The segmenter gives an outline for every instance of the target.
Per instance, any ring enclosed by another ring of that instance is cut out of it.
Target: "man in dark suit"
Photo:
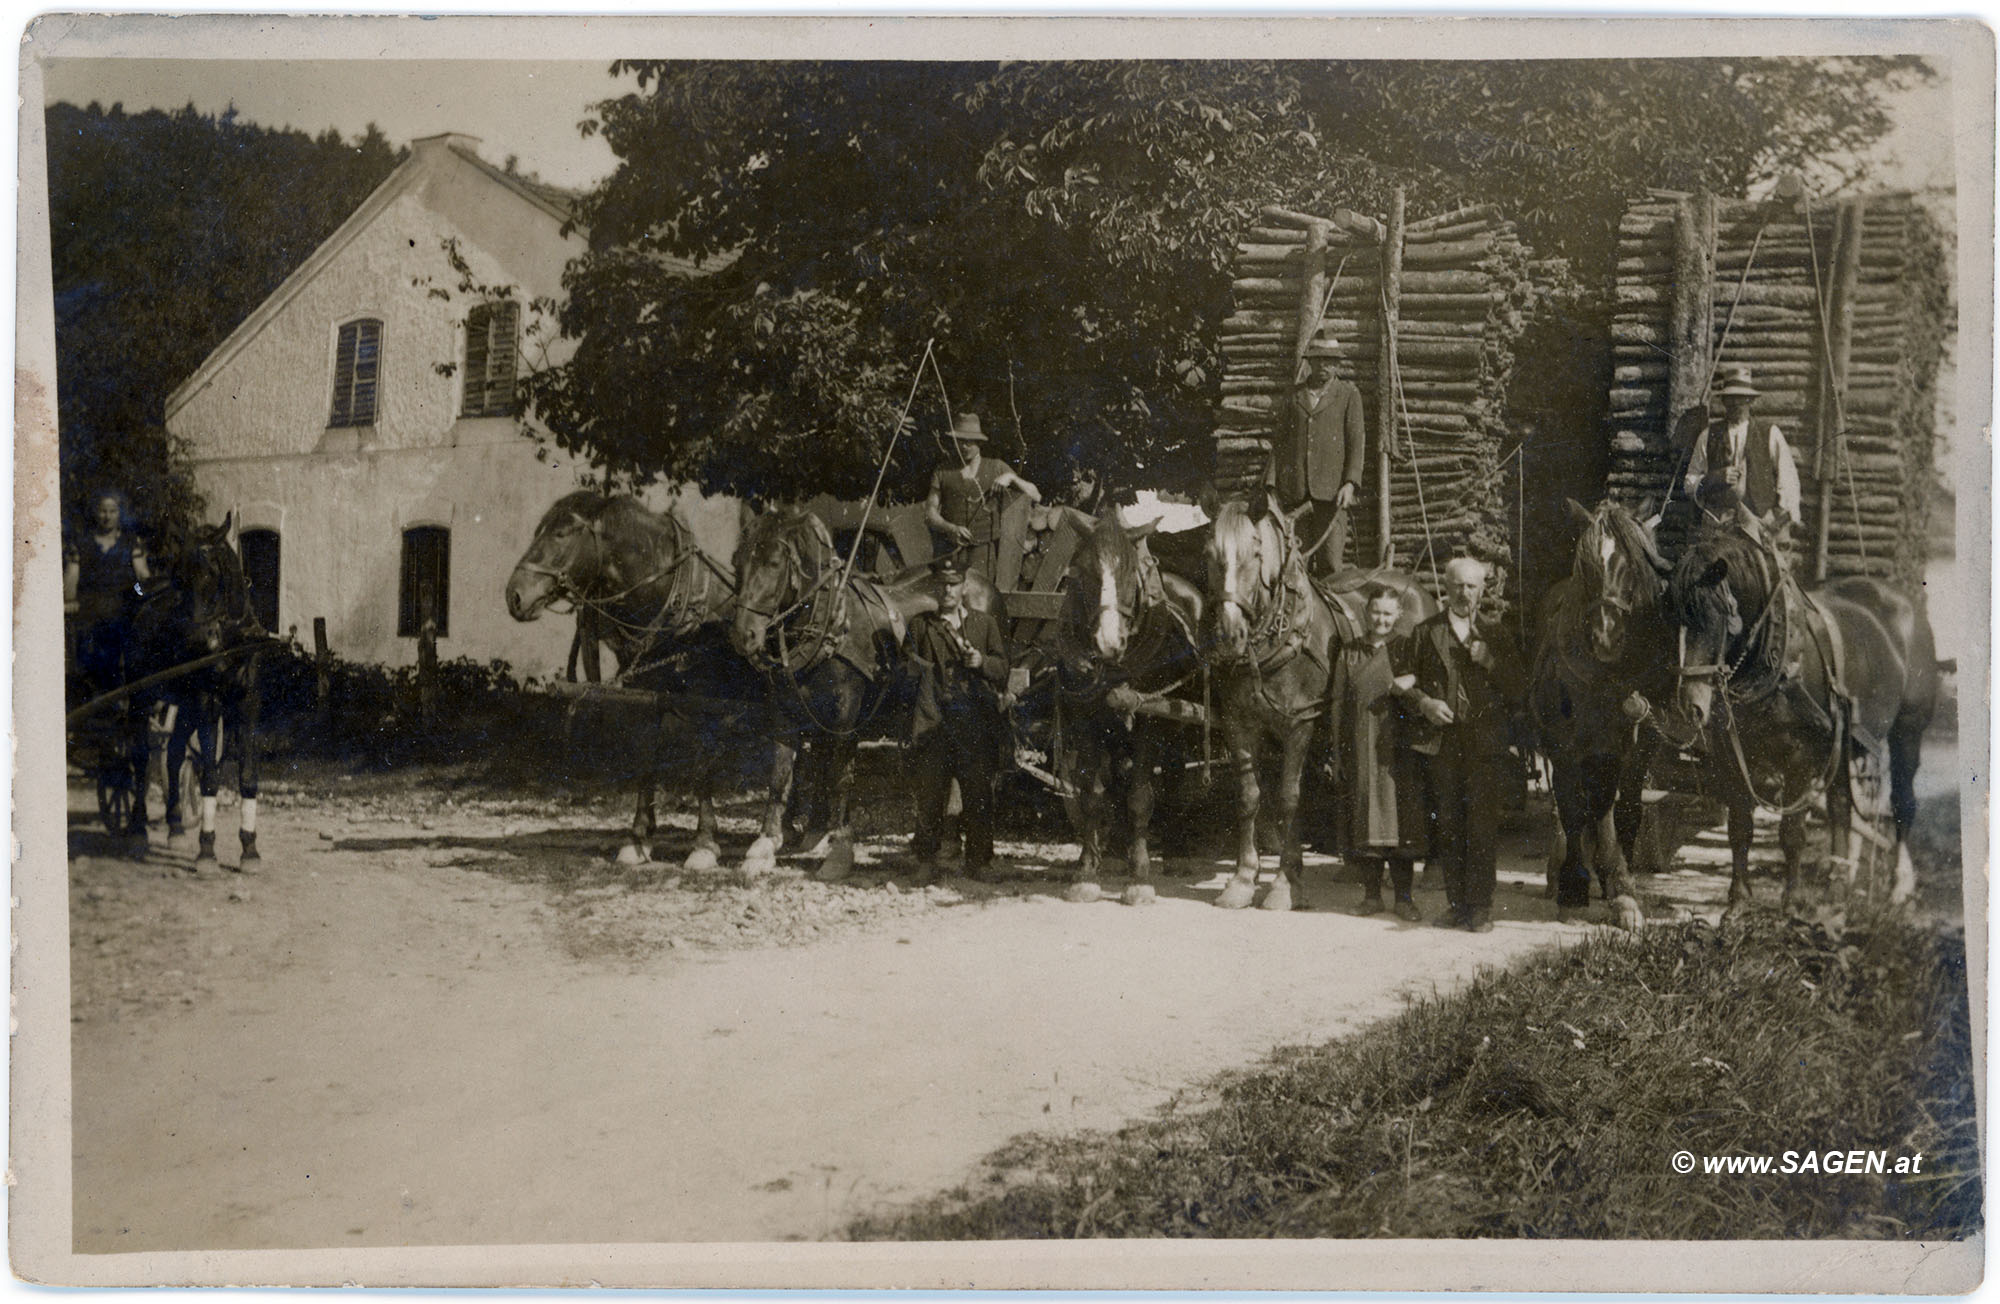
[[[1286,438],[1275,453],[1268,481],[1275,486],[1279,503],[1288,513],[1306,504],[1308,508],[1295,519],[1301,546],[1321,545],[1308,564],[1319,573],[1338,568],[1344,548],[1344,529],[1334,525],[1353,505],[1364,470],[1366,441],[1361,394],[1354,384],[1334,376],[1328,358],[1317,354],[1306,360],[1304,380],[1296,387],[1286,410]]]
[[[919,674],[909,756],[917,803],[917,825],[911,848],[919,883],[932,880],[951,783],[956,778],[961,789],[966,874],[979,879],[993,870],[994,772],[1006,731],[1001,702],[1010,669],[1005,637],[994,618],[965,604],[965,570],[955,556],[938,562],[939,609],[913,618],[905,646]]]
[[[1461,556],[1447,565],[1445,577],[1445,609],[1419,626],[1407,644],[1409,663],[1403,670],[1416,678],[1405,696],[1415,708],[1409,743],[1425,770],[1436,819],[1432,853],[1443,869],[1449,910],[1441,923],[1489,933],[1496,875],[1497,835],[1510,716],[1523,699],[1525,677],[1520,660],[1505,637],[1479,621],[1477,614],[1488,568],[1476,559]]]

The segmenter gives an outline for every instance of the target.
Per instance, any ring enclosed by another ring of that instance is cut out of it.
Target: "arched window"
[[[334,386],[330,427],[371,426],[376,420],[382,325],[379,319],[358,319],[340,326],[336,352]]]
[[[264,630],[281,634],[280,612],[281,549],[279,533],[274,529],[246,529],[240,534],[239,549],[248,589],[251,610]]]
[[[517,372],[519,308],[515,302],[508,300],[474,306],[467,318],[463,400],[461,416],[510,416],[515,410],[515,385]]]
[[[418,637],[422,626],[425,591],[429,591],[436,632],[439,637],[447,636],[449,631],[450,529],[439,526],[420,526],[404,530],[399,601],[398,632],[399,637]]]

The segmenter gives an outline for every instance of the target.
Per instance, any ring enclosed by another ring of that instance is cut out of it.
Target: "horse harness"
[[[1681,627],[1678,675],[1683,679],[1713,678],[1722,721],[1720,732],[1727,739],[1738,778],[1754,802],[1784,818],[1808,809],[1835,777],[1852,733],[1852,698],[1845,683],[1845,646],[1838,626],[1820,600],[1805,591],[1762,542],[1753,540],[1767,597],[1764,608],[1741,639],[1737,656],[1711,665],[1686,665],[1686,626]],[[1741,740],[1736,708],[1763,702],[1783,694],[1793,708],[1805,707],[1828,730],[1828,754],[1818,774],[1791,803],[1765,799],[1756,787]],[[1786,657],[1793,622],[1802,624],[1824,670],[1830,709],[1812,699],[1799,676],[1803,663]],[[1753,678],[1742,673],[1747,665],[1756,673]]]
[[[1248,638],[1250,667],[1257,678],[1256,697],[1269,713],[1296,723],[1318,718],[1325,710],[1325,701],[1316,700],[1296,709],[1276,701],[1270,694],[1268,679],[1303,652],[1324,675],[1331,672],[1325,651],[1312,645],[1303,611],[1312,597],[1318,597],[1331,616],[1340,606],[1320,591],[1301,560],[1294,579],[1292,562],[1300,556],[1289,518],[1280,512],[1272,515],[1283,550],[1277,569],[1277,580],[1268,588],[1282,591],[1268,606]],[[1267,645],[1269,650],[1259,656],[1254,649]]]

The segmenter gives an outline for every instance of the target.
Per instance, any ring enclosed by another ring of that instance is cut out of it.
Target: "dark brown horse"
[[[260,706],[256,653],[246,653],[168,680],[133,697],[127,706],[136,721],[132,824],[138,846],[143,848],[148,819],[146,807],[149,736],[143,720],[156,703],[175,706],[174,724],[167,741],[165,800],[168,838],[183,836],[181,774],[190,739],[198,739],[197,776],[201,797],[197,852],[190,871],[216,867],[216,811],[220,770],[225,750],[236,765],[239,797],[239,869],[250,873],[260,865],[257,837],[259,780],[257,734]],[[230,542],[231,522],[227,516],[219,526],[200,529],[167,552],[163,575],[145,584],[145,595],[132,612],[127,682],[266,638],[252,610],[240,556]]]
[[[650,691],[755,704],[761,688],[728,646],[727,623],[735,593],[731,567],[705,554],[678,512],[653,513],[636,499],[585,490],[564,496],[546,512],[504,590],[509,613],[518,621],[533,621],[554,603],[566,601],[619,661],[618,683]],[[654,791],[666,763],[664,726],[657,734],[651,767],[640,779],[632,827],[618,859],[634,866],[650,859],[656,826]],[[714,868],[719,854],[714,794],[724,766],[697,765],[697,830],[685,867],[696,870]]]
[[[1185,727],[1137,714],[1141,698],[1169,693],[1201,675],[1198,644],[1206,604],[1197,585],[1162,568],[1147,546],[1153,528],[1121,525],[1116,507],[1107,507],[1089,528],[1069,567],[1056,651],[1058,704],[1068,780],[1077,792],[1065,801],[1082,847],[1068,899],[1084,903],[1100,898],[1099,872],[1111,820],[1111,795],[1122,785],[1131,826],[1130,881],[1121,898],[1128,905],[1154,901],[1149,835],[1157,774],[1170,732]]]
[[[1628,868],[1639,819],[1644,781],[1658,735],[1640,725],[1645,703],[1667,701],[1673,684],[1673,634],[1661,601],[1668,570],[1647,524],[1608,498],[1593,514],[1571,499],[1568,507],[1583,525],[1570,576],[1553,587],[1543,604],[1530,701],[1540,746],[1551,766],[1559,833],[1550,855],[1561,865],[1556,886],[1559,910],[1568,918],[1590,905],[1591,872],[1584,853],[1588,845],[1615,924],[1631,930],[1644,922]]]
[[[767,676],[774,757],[763,828],[744,861],[746,871],[771,868],[783,839],[785,804],[798,751],[808,741],[816,759],[815,787],[828,827],[828,845],[817,876],[830,882],[847,876],[855,860],[848,814],[857,737],[898,687],[909,619],[938,605],[928,580],[920,574],[896,583],[882,583],[849,571],[820,518],[800,508],[779,506],[760,515],[745,529],[735,563],[740,585],[729,637],[737,653]]]
[[[1898,853],[1916,812],[1914,782],[1924,733],[1933,715],[1940,677],[1931,630],[1921,601],[1878,579],[1857,577],[1834,581],[1807,593],[1790,577],[1769,547],[1734,523],[1710,522],[1679,561],[1669,585],[1669,607],[1683,629],[1677,664],[1679,709],[1706,733],[1709,770],[1726,801],[1733,870],[1727,914],[1739,915],[1752,904],[1747,861],[1757,807],[1777,809],[1786,867],[1785,901],[1794,901],[1806,838],[1806,811],[1824,789],[1833,861],[1852,868],[1850,821],[1857,756],[1887,754],[1890,797]]]

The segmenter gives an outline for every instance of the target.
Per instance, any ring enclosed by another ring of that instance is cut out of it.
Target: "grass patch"
[[[1021,1137],[989,1159],[984,1189],[961,1188],[907,1210],[861,1220],[848,1230],[855,1239],[998,1239],[1095,1236],[1287,1237],[1960,1238],[1980,1230],[1983,1216],[1962,932],[1927,929],[1895,916],[1849,921],[1831,913],[1809,922],[1766,915],[1721,930],[1701,923],[1650,929],[1636,938],[1601,937],[1478,980],[1462,994],[1421,1003],[1367,1033],[1319,1048],[1283,1052],[1263,1068],[1224,1079],[1192,1106],[1169,1105],[1160,1117],[1111,1133]],[[1921,1175],[1677,1176],[1670,1155],[1774,1155],[1811,1149],[1923,1154]]]

